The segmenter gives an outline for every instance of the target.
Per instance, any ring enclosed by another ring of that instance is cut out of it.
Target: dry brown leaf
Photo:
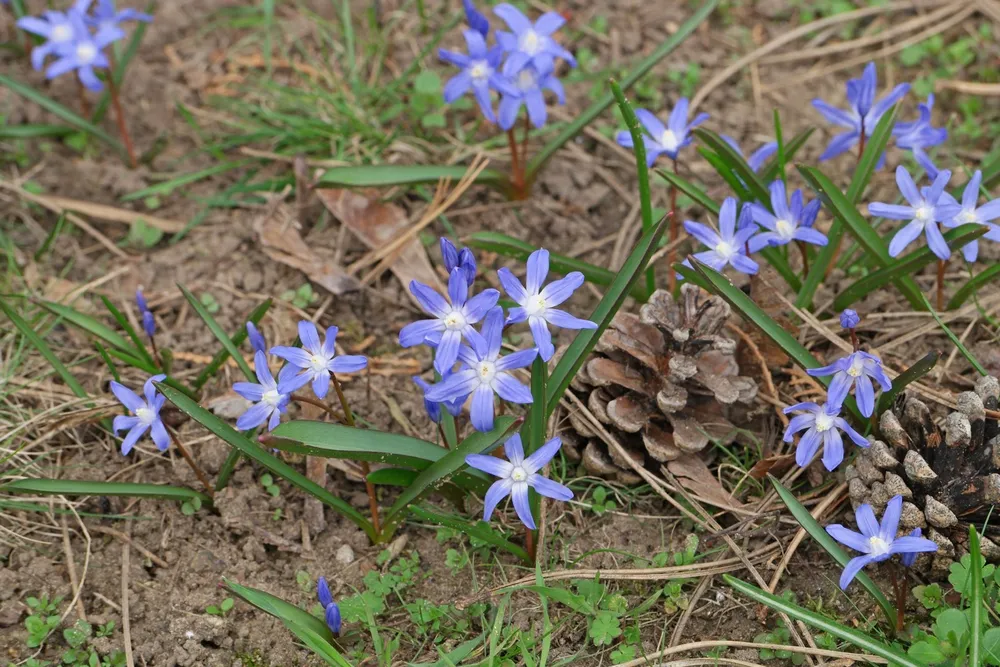
[[[724,489],[718,480],[714,477],[704,461],[700,456],[692,454],[686,454],[666,464],[667,469],[675,476],[681,485],[699,499],[722,509],[743,509],[744,505],[735,499],[729,492]]]
[[[300,233],[300,225],[296,222],[293,206],[283,203],[276,203],[268,211],[255,222],[254,226],[264,251],[270,258],[301,271],[312,281],[338,296],[348,292],[360,289],[360,283],[353,277],[349,275],[329,257],[323,256],[304,241]]]
[[[406,230],[409,223],[406,213],[399,207],[392,204],[384,204],[362,192],[343,189],[318,189],[316,194],[329,211],[355,234],[370,250],[384,246]],[[416,238],[403,246],[389,268],[406,289],[413,279],[444,292],[444,287],[439,280],[422,245]],[[413,301],[419,305],[407,289],[407,293]]]

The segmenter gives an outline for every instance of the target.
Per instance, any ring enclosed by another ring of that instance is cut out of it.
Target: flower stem
[[[513,127],[507,131],[509,149],[511,154],[511,181],[514,188],[514,195],[516,199],[521,199],[524,195],[524,180],[523,167],[519,159],[518,152],[517,141]]]
[[[527,162],[528,145],[530,126],[530,119],[526,113],[524,119],[524,124],[522,141],[520,157],[521,161],[522,171]],[[522,175],[522,181],[523,179],[523,173]]]
[[[807,276],[809,272],[809,263],[807,251],[807,246],[803,241],[798,241],[797,244],[801,254],[803,265],[803,275]]]
[[[292,394],[290,397],[294,402],[310,404],[323,410],[327,413],[335,420],[342,424],[346,423],[345,418],[339,413],[326,403],[317,399],[301,394]]]
[[[130,135],[127,128],[123,109],[121,103],[118,89],[114,79],[114,70],[110,70],[107,79],[110,97],[115,114],[117,125],[128,155],[131,168],[135,169],[138,165],[134,149]]]
[[[945,273],[948,261],[939,259],[937,270],[937,285],[936,306],[938,311],[944,310],[944,283]]]
[[[163,362],[161,357],[155,340],[155,336],[149,335],[150,343],[152,348],[154,359],[156,362],[158,367],[166,372],[167,369],[164,368]]]
[[[87,91],[78,77],[76,80],[78,93],[82,116],[86,117],[90,116],[91,111],[89,102],[86,96]]]
[[[677,273],[671,268],[675,262],[675,242],[679,233],[676,210],[677,202],[677,189],[675,185],[671,185],[670,194],[670,199],[669,241],[666,261],[668,266],[668,286],[671,293],[675,292]],[[675,158],[673,161],[673,169],[675,176],[678,172],[678,163]]]
[[[536,559],[536,547],[534,531],[526,527],[525,530],[525,544],[531,563],[534,564]]]
[[[376,534],[380,534],[381,530],[379,516],[378,503],[373,483],[368,478],[371,471],[368,461],[359,461],[362,473],[365,479],[366,488],[369,499],[370,510],[372,518],[372,525]],[[354,428],[356,427],[353,415],[336,374],[331,372],[331,377],[334,388],[342,407],[347,426]]]
[[[904,619],[906,596],[906,589],[905,576],[901,580],[898,574],[899,568],[894,562],[891,567],[891,583],[895,596],[895,604],[897,613],[896,622],[896,632],[902,632],[904,625]]]
[[[209,497],[214,499],[214,491],[213,487],[209,482],[205,473],[195,461],[188,450],[181,442],[174,431],[170,431],[171,437],[175,445],[182,456],[194,472],[206,490]]]

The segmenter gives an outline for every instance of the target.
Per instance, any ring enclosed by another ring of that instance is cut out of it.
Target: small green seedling
[[[204,610],[207,614],[224,617],[234,606],[234,602],[233,598],[225,598],[218,606],[214,605],[210,605]]]
[[[259,481],[269,495],[273,497],[278,497],[280,494],[280,489],[274,481],[273,475],[265,473],[259,477]]]
[[[219,313],[220,307],[217,301],[213,295],[207,292],[201,294],[200,299],[201,303],[210,314],[214,314]]]
[[[287,290],[280,295],[281,300],[291,303],[294,307],[302,309],[307,307],[318,299],[318,295],[315,294],[310,283],[306,283],[295,290]]]
[[[40,647],[59,624],[60,618],[57,612],[59,606],[64,598],[58,597],[50,601],[45,595],[39,598],[33,597],[26,598],[25,603],[31,610],[31,614],[25,619],[25,627],[28,632],[28,637],[25,645],[30,648]]]
[[[185,501],[181,505],[181,513],[186,516],[192,516],[202,508],[202,502],[200,498],[195,496]]]
[[[600,515],[605,512],[617,509],[617,505],[613,498],[609,497],[609,492],[605,487],[599,486],[594,489],[591,496],[592,503],[591,508],[596,514]]]

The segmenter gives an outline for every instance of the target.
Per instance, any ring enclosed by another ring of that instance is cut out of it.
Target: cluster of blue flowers
[[[31,59],[33,67],[41,71],[50,55],[56,59],[46,68],[46,78],[51,79],[75,70],[80,81],[90,90],[99,91],[104,86],[94,70],[110,68],[111,62],[103,50],[114,42],[126,36],[120,24],[130,21],[152,22],[153,16],[131,9],[116,10],[113,0],[87,0],[76,0],[66,12],[47,10],[40,17],[26,16],[17,21],[17,26],[27,32],[43,37],[46,41],[32,50]]]
[[[467,47],[467,54],[441,49],[439,55],[441,59],[459,68],[460,72],[446,83],[443,93],[446,102],[451,103],[471,91],[485,118],[505,130],[513,128],[522,106],[526,108],[528,117],[535,127],[542,127],[548,119],[544,91],[549,90],[555,94],[560,104],[566,103],[564,90],[555,73],[556,60],[560,58],[575,68],[576,62],[572,55],[552,37],[566,22],[557,12],[547,12],[533,22],[514,6],[504,3],[494,7],[494,13],[507,24],[509,31],[496,30],[495,34],[497,45],[487,46],[490,27],[489,20],[475,8],[470,0],[463,0],[469,28],[463,32]],[[498,112],[493,110],[493,90],[500,94]]]
[[[338,605],[333,599],[332,595],[325,577],[320,576],[318,580],[317,585],[317,595],[319,602],[323,609],[325,622],[334,635],[339,635],[342,623],[341,613]]]

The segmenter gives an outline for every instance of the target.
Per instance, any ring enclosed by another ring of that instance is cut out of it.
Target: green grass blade
[[[237,364],[249,382],[256,383],[257,379],[254,372],[235,346],[232,341],[198,298],[181,285],[177,284],[188,302],[228,353]]]
[[[504,256],[525,261],[532,252],[539,250],[536,246],[501,233],[484,231],[473,233],[464,239],[467,244],[472,247],[497,253]],[[594,284],[606,286],[613,282],[617,274],[613,271],[573,258],[550,252],[550,269],[554,272],[564,274],[574,271],[582,272],[586,280]],[[630,293],[634,298],[644,301],[652,294],[641,285],[635,285]]]
[[[919,379],[931,370],[936,364],[940,358],[940,352],[932,351],[908,368],[894,379],[890,390],[881,394],[876,410],[876,415],[881,416],[882,413],[890,408],[896,396],[905,389],[907,385]]]
[[[655,173],[681,192],[692,199],[703,208],[717,216],[721,207],[701,188],[671,171],[663,168],[657,168]]]
[[[656,48],[652,53],[633,67],[621,82],[621,88],[626,91],[683,42],[705,21],[718,5],[719,0],[707,0],[679,27],[677,31]],[[539,153],[529,163],[527,170],[527,180],[531,183],[540,169],[557,151],[612,105],[615,101],[613,94],[608,92],[581,113],[555,137],[545,145]]]
[[[95,341],[95,347],[108,368],[113,380],[120,383],[121,379],[116,367],[113,361],[108,354],[107,350],[100,343]]]
[[[769,475],[769,479],[781,499],[805,531],[843,567],[852,558],[826,531],[797,499],[793,493],[785,487],[773,476]],[[896,619],[896,610],[894,606],[878,588],[866,573],[862,571],[855,578],[873,597],[882,609],[888,622],[894,626]]]
[[[231,346],[225,346],[215,355],[211,361],[199,374],[193,383],[193,387],[198,391],[208,381],[231,356],[231,349],[238,349],[247,338],[248,334],[244,323],[233,335],[230,339]],[[245,320],[258,325],[272,304],[272,299],[268,298],[254,309]]]
[[[18,125],[10,126],[4,125],[0,126],[0,139],[12,140],[17,139],[58,138],[72,134],[78,131],[73,128],[61,125],[54,125],[33,124],[29,125]]]
[[[546,407],[548,364],[537,355],[531,366],[530,386],[533,400],[524,425],[521,432],[522,441],[526,455],[530,455],[539,449],[545,442],[547,426]],[[529,505],[533,516],[540,516],[541,502],[541,497],[533,488],[529,488]],[[537,536],[537,531],[533,532]]]
[[[0,308],[31,345],[36,348],[77,397],[84,398],[90,397],[88,393],[79,383],[73,375],[52,351],[44,341],[25,320],[18,315],[5,300],[0,299]]]
[[[969,617],[970,627],[969,667],[979,667],[983,664],[982,647],[984,591],[983,583],[980,540],[974,525],[969,525],[970,563]]]
[[[858,300],[902,276],[914,275],[925,266],[939,260],[927,245],[900,258],[890,265],[874,272],[848,286],[834,301],[834,310],[839,311],[849,307]],[[959,248],[987,233],[990,228],[977,224],[965,224],[944,234],[945,240],[951,250]]]
[[[287,629],[297,637],[315,654],[321,658],[332,667],[354,667],[351,663],[346,660],[330,643],[313,630],[309,628],[304,628],[292,622],[285,620],[283,623]]]
[[[135,191],[121,197],[120,201],[125,202],[139,200],[152,196],[165,196],[182,187],[195,183],[199,181],[249,164],[250,160],[232,161],[214,165],[205,169],[184,174],[164,182]]]
[[[325,186],[348,187],[378,187],[435,183],[442,179],[450,179],[453,183],[459,181],[468,171],[468,167],[459,165],[362,165],[364,166],[336,167],[327,169],[319,179],[317,184],[320,188]],[[475,183],[497,187],[506,183],[506,179],[501,173],[491,169],[484,169],[476,178]]]
[[[658,222],[655,227],[642,235],[589,319],[598,324],[597,329],[581,330],[551,373],[548,381],[546,417],[550,416],[557,406],[563,394],[611,321],[639,279],[654,252],[667,226],[667,216]]]
[[[784,147],[784,153],[786,162],[791,161],[794,156],[805,144],[816,128],[810,127],[794,136]],[[766,164],[758,172],[762,181],[766,183],[772,182],[777,176],[781,163],[776,155]]]
[[[228,485],[236,466],[242,455],[238,449],[231,449],[219,471],[215,486],[215,491],[218,492],[222,490]]]
[[[884,658],[897,667],[927,667],[922,663],[914,660],[891,646],[885,644],[859,631],[848,627],[819,614],[810,611],[725,573],[722,578],[730,587],[755,601],[790,617],[808,624],[829,634],[855,645],[871,654]]]
[[[865,151],[860,160],[851,181],[845,194],[849,202],[855,205],[860,201],[875,171],[882,154],[884,153],[891,138],[899,106],[895,106],[881,117],[866,145]]]
[[[288,464],[274,456],[268,451],[248,439],[242,434],[210,412],[200,407],[198,403],[181,392],[162,383],[157,383],[157,387],[176,407],[244,455],[295,486],[315,497],[364,530],[373,542],[377,537],[370,522],[347,502],[335,496],[324,488],[309,479]]]
[[[419,471],[400,468],[384,468],[370,472],[366,479],[373,484],[383,486],[410,487],[419,475]],[[464,489],[453,482],[445,482],[434,490],[440,494],[455,506],[458,511],[465,511],[465,499],[470,489]],[[481,495],[488,490],[489,483],[484,483],[473,491]]]
[[[132,341],[137,352],[147,365],[147,372],[153,373],[158,372],[158,365],[146,348],[144,340],[138,333],[125,316],[107,297],[102,295],[101,297],[102,303],[119,325],[126,333]],[[132,354],[132,350],[124,349],[122,351]]]
[[[289,621],[301,627],[309,628],[327,640],[333,639],[332,633],[323,621],[304,610],[273,595],[250,587],[243,586],[223,577],[223,586],[238,597],[255,607],[283,621]]]
[[[723,158],[710,150],[699,146],[696,151],[712,166],[715,171],[730,187],[737,199],[741,201],[752,201],[754,197],[734,171],[728,166]]]
[[[972,295],[977,293],[982,287],[1000,277],[1000,262],[991,266],[970,278],[951,298],[946,306],[947,310],[953,310],[958,308],[966,302]]]
[[[63,231],[66,221],[66,212],[64,211],[57,219],[56,223],[51,230],[42,244],[36,252],[34,256],[35,261],[40,263],[49,252],[53,244]]]
[[[181,502],[197,498],[207,505],[212,502],[208,496],[188,488],[156,484],[54,479],[22,479],[0,486],[0,491],[46,495],[87,496],[113,496],[159,498]]]
[[[773,108],[773,119],[776,141],[778,150],[776,156],[777,156],[778,176],[783,183],[787,186],[787,180],[786,169],[787,161],[786,150],[778,108]]]
[[[409,513],[418,520],[425,521],[455,529],[465,534],[509,552],[527,562],[531,562],[528,554],[523,548],[508,540],[494,530],[485,522],[471,522],[465,519],[451,515],[445,515],[421,505],[411,504],[409,508]]]
[[[119,349],[133,355],[137,355],[138,351],[122,336],[96,319],[84,314],[69,306],[45,300],[38,300],[38,305],[69,323],[101,340],[108,345]]]
[[[652,209],[647,158],[645,147],[644,134],[634,110],[625,97],[618,82],[611,78],[609,84],[632,140],[636,164],[642,228],[645,233],[652,229],[654,223]],[[646,291],[651,294],[655,290],[656,284],[654,267],[649,265],[645,273]]]
[[[731,172],[738,176],[749,192],[753,199],[770,208],[770,195],[767,185],[736,150],[718,134],[709,130],[700,127],[693,130],[693,132],[702,145],[714,152]]]
[[[0,73],[0,84],[6,87],[15,93],[33,102],[77,129],[86,133],[108,144],[122,155],[126,155],[124,148],[117,140],[97,126],[30,86]]]

